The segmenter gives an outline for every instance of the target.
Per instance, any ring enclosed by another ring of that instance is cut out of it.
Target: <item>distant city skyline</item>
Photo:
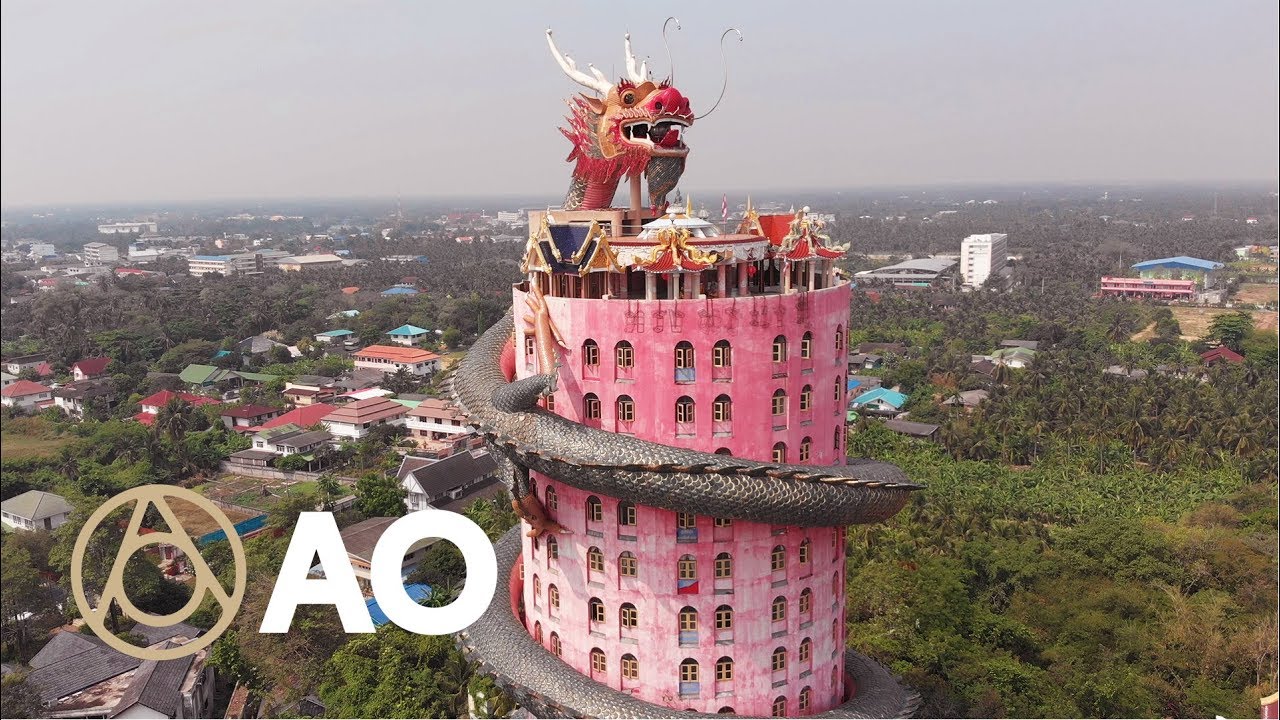
[[[667,14],[679,16],[683,29],[669,31],[677,84],[701,114],[713,105],[721,85],[719,34],[732,24],[746,40],[727,42],[730,86],[716,114],[696,122],[687,139],[693,151],[681,187],[699,193],[1012,183],[1274,181],[1277,173],[1278,15],[1274,3],[1077,2],[1052,5],[987,1],[954,5],[768,3],[754,0],[727,5],[577,5],[572,3],[444,6],[396,2],[173,5],[130,2],[99,4],[5,3],[0,11],[0,204],[6,206],[227,201],[248,199],[361,198],[562,195],[569,181],[568,143],[557,130],[576,85],[566,79],[547,51],[543,30],[551,24],[562,50],[616,78],[622,71],[622,36],[627,30],[660,79],[669,71],[660,31]]]

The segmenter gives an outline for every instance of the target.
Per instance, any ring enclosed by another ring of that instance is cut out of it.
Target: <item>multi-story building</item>
[[[1133,265],[1132,269],[1138,272],[1143,280],[1191,280],[1204,289],[1213,287],[1217,272],[1224,267],[1224,263],[1185,256],[1172,257],[1140,262]]]
[[[96,227],[100,234],[125,234],[149,232],[154,233],[158,232],[158,227],[157,222],[143,221],[141,222],[121,222],[100,224]]]
[[[402,425],[409,408],[384,397],[373,397],[357,400],[340,406],[324,417],[321,421],[333,436],[346,439],[359,439],[365,437],[375,427],[382,425]]]
[[[961,246],[960,269],[964,284],[971,287],[980,287],[990,279],[1004,269],[1007,263],[1007,234],[1003,233],[972,234],[963,240]]]
[[[385,373],[394,373],[402,369],[417,375],[430,375],[439,370],[440,356],[433,352],[411,347],[380,345],[370,345],[351,355],[356,369],[365,368],[378,370]]]
[[[242,253],[240,254],[210,256],[206,255],[196,255],[189,258],[188,263],[188,273],[197,277],[213,273],[220,274],[226,276],[259,274],[264,270],[261,255],[254,253]]]
[[[45,257],[54,256],[57,254],[56,248],[52,243],[44,242],[32,242],[29,247],[28,254],[31,259],[35,260],[39,260]]]
[[[1197,282],[1192,280],[1154,279],[1114,277],[1103,276],[1100,283],[1100,294],[1106,296],[1132,297],[1171,300],[1194,300],[1197,292]]]
[[[98,242],[84,244],[83,251],[83,261],[86,266],[97,266],[112,265],[119,262],[119,254],[117,248],[109,244]]]
[[[276,264],[282,271],[291,272],[299,272],[305,269],[324,267],[336,267],[342,265],[342,258],[333,254],[319,254],[316,255],[292,256],[279,258]]]

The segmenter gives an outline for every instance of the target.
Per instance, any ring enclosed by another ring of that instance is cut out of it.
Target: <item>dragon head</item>
[[[574,145],[568,159],[575,162],[574,179],[609,186],[608,196],[620,178],[645,172],[649,177],[651,203],[658,206],[677,181],[689,149],[685,142],[685,133],[695,120],[688,98],[667,82],[656,83],[649,79],[645,62],[637,63],[632,52],[629,35],[623,38],[627,77],[615,83],[589,63],[590,74],[578,69],[573,59],[559,51],[548,28],[547,39],[553,55],[566,74],[573,80],[595,92],[597,96],[582,94],[570,100],[569,126],[561,130]]]

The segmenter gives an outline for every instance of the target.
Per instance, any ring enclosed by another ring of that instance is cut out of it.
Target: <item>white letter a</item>
[[[284,633],[288,631],[298,604],[332,604],[338,610],[345,633],[371,633],[375,630],[334,519],[329,512],[302,512],[298,519],[260,628],[260,633]],[[307,577],[313,559],[318,555],[325,575],[323,579]]]

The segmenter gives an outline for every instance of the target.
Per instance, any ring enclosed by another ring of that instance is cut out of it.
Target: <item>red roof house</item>
[[[305,428],[312,426],[320,422],[322,418],[335,411],[338,407],[323,403],[318,403],[310,405],[299,407],[269,420],[256,429],[268,429],[291,423],[300,427]]]
[[[1238,353],[1225,346],[1221,346],[1201,354],[1200,356],[1205,365],[1212,365],[1224,361],[1237,364],[1244,362],[1244,357]]]
[[[152,424],[160,410],[173,398],[178,398],[196,407],[213,404],[220,404],[219,400],[189,393],[164,390],[140,400],[141,411],[133,416],[133,419],[146,425]]]
[[[104,374],[111,361],[110,357],[98,357],[86,358],[74,363],[71,369],[75,381],[79,381],[96,377]]]

